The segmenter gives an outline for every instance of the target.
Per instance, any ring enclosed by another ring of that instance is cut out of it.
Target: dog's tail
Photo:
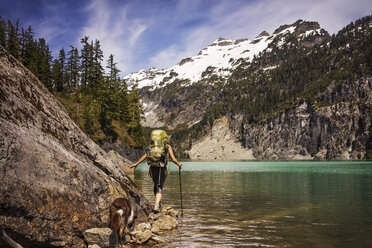
[[[23,248],[22,246],[17,243],[7,235],[5,231],[2,228],[1,232],[1,236],[0,237],[12,248]]]
[[[130,215],[128,219],[128,223],[129,225],[133,223],[135,218],[134,209],[133,205],[131,203],[131,210]]]

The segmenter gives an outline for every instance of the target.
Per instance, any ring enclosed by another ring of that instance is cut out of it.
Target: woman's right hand
[[[131,166],[130,167],[130,168],[134,168],[134,169],[138,166],[135,164]]]

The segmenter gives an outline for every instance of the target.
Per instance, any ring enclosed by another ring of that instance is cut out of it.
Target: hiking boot
[[[155,203],[154,206],[154,211],[155,213],[159,213],[160,211],[160,205],[157,203]]]

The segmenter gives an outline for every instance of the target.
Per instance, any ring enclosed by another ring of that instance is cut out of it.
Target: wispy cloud
[[[48,4],[43,4],[43,2],[39,2],[40,8],[43,16],[39,16],[38,20],[33,21],[37,23],[33,27],[39,36],[45,38],[48,43],[57,41],[58,37],[64,36],[68,32],[68,28],[69,22],[60,14],[63,6],[59,4],[52,5]],[[61,40],[58,46],[63,46],[63,42]]]
[[[235,39],[240,38],[247,38],[252,39],[264,30],[272,32],[282,24],[289,24],[294,22],[299,19],[311,21],[318,21],[322,27],[332,34],[336,32],[351,21],[371,13],[372,6],[372,2],[368,0],[361,0],[357,1],[351,0],[315,0],[311,1],[301,0],[292,0],[282,1],[277,0],[241,1],[215,1],[210,5],[208,9],[204,9],[204,18],[206,21],[198,26],[183,33],[178,41],[159,51],[149,59],[149,63],[153,66],[161,68],[167,67],[175,64],[185,57],[196,55],[198,51],[206,46],[219,37],[223,37]],[[182,18],[182,13],[177,13],[181,15],[177,18]],[[189,13],[187,9],[183,12]],[[171,26],[168,28],[175,28]]]
[[[61,28],[56,28],[60,22],[59,18],[57,17],[58,18],[49,19],[42,22],[38,24],[38,25],[36,28],[40,36],[40,37],[44,37],[47,41],[50,41],[57,38],[58,37],[65,34],[65,29]],[[62,45],[64,44],[59,44]]]
[[[100,42],[106,58],[111,54],[114,54],[116,62],[118,62],[118,67],[123,73],[127,73],[131,69],[131,65],[136,45],[142,33],[147,29],[147,25],[139,19],[128,19],[128,13],[127,6],[123,5],[114,7],[109,5],[106,1],[100,0],[93,0],[91,4],[88,8],[89,15],[87,25],[83,28],[81,36],[88,36],[92,40],[98,39]]]

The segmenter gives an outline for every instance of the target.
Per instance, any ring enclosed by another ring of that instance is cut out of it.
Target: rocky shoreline
[[[148,221],[137,224],[131,228],[131,230],[127,227],[125,231],[125,237],[126,247],[135,247],[138,245],[149,246],[151,247],[163,244],[167,242],[162,236],[164,235],[164,232],[177,228],[178,223],[177,218],[179,216],[179,212],[168,206],[163,206],[160,213],[150,213],[148,217]],[[117,247],[117,235],[109,228],[92,228],[84,231],[84,236],[85,240],[88,245],[88,248],[106,248]]]

